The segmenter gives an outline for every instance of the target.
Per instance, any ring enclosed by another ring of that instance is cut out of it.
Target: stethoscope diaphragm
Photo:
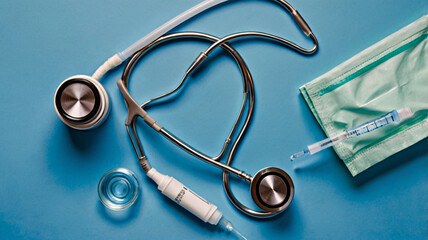
[[[276,212],[278,213],[284,211],[291,203],[294,196],[294,185],[292,180],[288,174],[284,171],[278,168],[274,167],[267,167],[257,172],[253,179],[252,179],[250,188],[252,197],[257,206],[266,211],[271,212]]]
[[[55,110],[62,121],[71,128],[82,130],[87,130],[99,126],[107,117],[109,113],[110,107],[108,94],[102,85],[92,77],[83,75],[76,75],[64,80],[59,86],[56,91],[54,99]]]

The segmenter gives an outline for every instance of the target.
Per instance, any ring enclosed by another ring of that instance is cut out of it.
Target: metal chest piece
[[[96,80],[91,77],[83,75],[77,75],[67,79],[60,84],[55,94],[54,101],[55,109],[58,115],[63,122],[70,127],[75,129],[84,130],[90,129],[100,125],[107,117],[109,113],[110,107],[108,95],[103,86]]]
[[[251,182],[250,190],[251,188],[251,195],[255,203],[262,209],[269,212],[275,212],[279,213],[286,209],[291,203],[294,196],[294,186],[293,182],[288,174],[282,170],[278,168],[272,167],[268,167],[263,169],[256,173],[256,174]]]

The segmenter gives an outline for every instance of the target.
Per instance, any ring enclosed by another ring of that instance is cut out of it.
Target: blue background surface
[[[2,83],[0,90],[1,128],[0,149],[0,235],[3,239],[234,239],[234,237],[202,222],[159,193],[140,168],[124,128],[126,110],[116,85],[123,69],[123,65],[108,74],[102,81],[112,100],[112,110],[108,120],[98,129],[83,132],[69,129],[58,118],[53,107],[54,93],[61,80],[76,74],[91,74],[106,59],[173,17],[196,4],[198,0],[162,1],[137,0],[115,1],[23,1],[3,0],[0,9],[0,64]],[[174,176],[203,197],[217,205],[239,230],[250,239],[422,239],[427,238],[428,168],[428,143],[427,139],[389,158],[353,179],[333,150],[326,150],[313,157],[313,161],[294,170],[288,156],[308,144],[325,137],[299,92],[298,87],[321,75],[371,45],[428,13],[428,2],[403,0],[323,1],[307,0],[290,2],[303,16],[319,39],[320,49],[315,56],[305,57],[270,42],[258,40],[239,41],[232,43],[247,62],[255,81],[256,105],[254,120],[233,164],[251,174],[267,166],[280,167],[289,173],[294,181],[296,194],[292,204],[286,212],[272,219],[255,219],[243,215],[230,204],[223,192],[221,181],[221,171],[187,154],[143,124],[139,124],[143,144],[151,164],[161,172]],[[152,116],[176,135],[208,154],[214,155],[219,151],[239,109],[242,87],[239,73],[231,58],[218,53],[209,65],[191,77],[178,101],[149,109]],[[184,24],[173,31],[200,31],[219,36],[246,30],[255,30],[277,34],[307,47],[312,43],[301,34],[290,16],[270,1],[235,1],[230,4],[215,8]],[[138,66],[131,82],[131,93],[141,102],[173,88],[191,62],[208,44],[191,41],[181,41],[152,51]],[[104,172],[115,167],[126,167],[135,172],[141,184],[141,196],[131,209],[119,214],[105,209],[98,199],[97,184]],[[252,206],[247,184],[233,180],[232,188],[240,200]]]

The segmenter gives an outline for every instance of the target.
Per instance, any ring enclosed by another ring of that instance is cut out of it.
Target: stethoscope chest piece
[[[98,81],[91,77],[83,75],[77,75],[67,79],[60,84],[55,94],[54,101],[55,109],[58,115],[63,122],[70,127],[75,129],[84,130],[90,129],[100,125],[107,117],[109,113],[110,107],[108,95],[105,89]]]
[[[288,174],[282,170],[278,168],[272,167],[268,167],[263,169],[256,173],[251,182],[251,195],[255,203],[262,209],[269,212],[276,212],[278,213],[284,210],[290,205],[294,195],[294,186],[293,182]]]

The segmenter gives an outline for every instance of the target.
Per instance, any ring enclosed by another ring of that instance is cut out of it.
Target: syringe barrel
[[[310,154],[313,154],[318,152],[333,145],[333,142],[328,138],[323,140],[310,145],[307,147],[309,151]]]
[[[393,111],[373,120],[367,122],[348,130],[347,131],[350,137],[360,136],[361,135],[375,130],[391,123],[400,121],[399,115],[397,111],[398,110],[393,110]]]
[[[157,170],[153,168],[146,174],[151,178],[158,184],[158,189],[166,196],[204,221],[214,225],[217,225],[223,214],[218,210],[217,206],[214,205],[201,197],[185,186],[180,182],[174,178],[160,173],[156,171]]]
[[[337,135],[323,140],[308,146],[309,153],[312,154],[313,154],[322,150],[326,148],[331,147],[334,143],[339,142],[345,139],[349,138],[347,131]]]

